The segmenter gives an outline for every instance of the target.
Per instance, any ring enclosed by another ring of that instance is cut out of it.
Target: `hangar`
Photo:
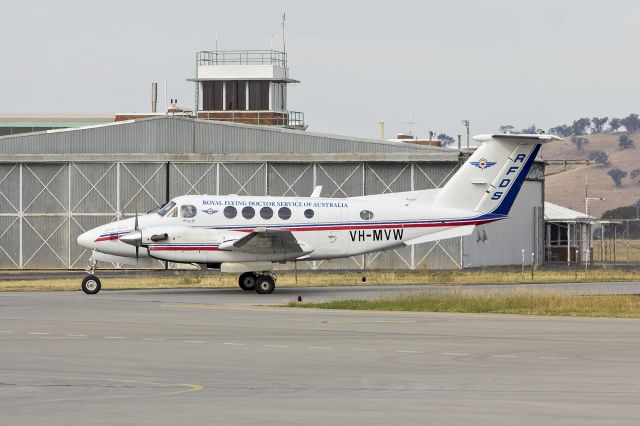
[[[323,186],[323,197],[342,197],[442,187],[469,154],[463,151],[380,140],[337,136],[277,127],[215,121],[164,115],[157,117],[0,137],[0,269],[78,269],[87,266],[89,254],[75,244],[77,235],[100,224],[151,210],[171,197],[184,194],[309,195],[317,185]],[[511,218],[479,227],[469,236],[346,259],[322,262],[300,262],[298,269],[377,269],[400,270],[423,269],[455,269],[467,267],[520,264],[522,249],[527,253],[527,261],[541,262],[544,258],[543,163],[537,162],[531,171],[513,208]]]

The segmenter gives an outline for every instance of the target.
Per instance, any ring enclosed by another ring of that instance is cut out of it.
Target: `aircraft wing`
[[[220,250],[232,251],[256,254],[281,254],[287,258],[295,258],[310,253],[314,250],[305,243],[296,239],[290,231],[273,229],[259,228],[236,240],[223,242],[219,247]]]

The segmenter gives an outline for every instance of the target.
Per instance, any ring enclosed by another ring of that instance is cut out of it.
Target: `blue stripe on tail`
[[[507,216],[523,184],[540,149],[541,144],[537,144],[511,187],[496,209],[491,212],[491,215]]]

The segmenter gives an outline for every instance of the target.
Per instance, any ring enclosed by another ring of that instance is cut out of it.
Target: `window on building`
[[[206,81],[202,83],[202,108],[204,111],[223,110],[223,82],[217,81]]]
[[[278,216],[283,220],[287,220],[291,218],[292,213],[290,209],[286,207],[283,207],[278,210]]]
[[[314,216],[314,211],[311,209],[306,209],[304,212],[304,216],[309,219],[313,218]]]
[[[186,218],[190,218],[194,217],[197,213],[197,209],[195,206],[191,205],[184,205],[180,207],[180,213],[181,217]]]
[[[242,216],[246,219],[252,219],[255,215],[255,211],[253,207],[247,206],[242,209]]]
[[[246,81],[226,81],[226,110],[246,110]]]
[[[237,215],[237,210],[235,207],[231,206],[226,206],[223,212],[225,217],[229,219],[232,219],[236,217]]]
[[[269,207],[263,207],[260,211],[260,215],[263,219],[268,220],[272,218],[273,216],[273,210]]]
[[[269,81],[249,81],[249,110],[269,110]]]

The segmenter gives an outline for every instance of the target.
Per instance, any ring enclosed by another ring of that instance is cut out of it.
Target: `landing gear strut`
[[[239,285],[244,291],[254,290],[260,294],[271,294],[275,288],[276,278],[275,274],[268,272],[245,272],[239,276]]]
[[[100,291],[101,287],[101,283],[99,279],[95,274],[96,263],[94,259],[88,269],[88,274],[82,281],[81,287],[83,291],[87,294],[96,294]]]

